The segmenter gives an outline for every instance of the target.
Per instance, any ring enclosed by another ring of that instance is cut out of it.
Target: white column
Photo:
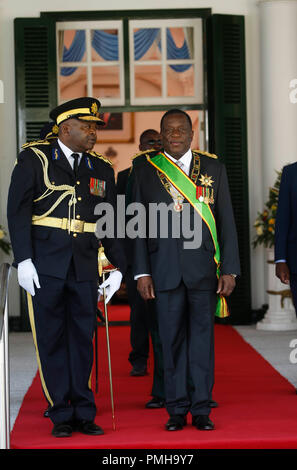
[[[297,0],[272,0],[260,2],[260,9],[261,81],[261,98],[262,144],[263,172],[264,178],[263,185],[264,195],[267,200],[268,187],[272,185],[276,178],[275,170],[280,170],[285,164],[297,161],[297,140],[296,136],[297,122],[297,104],[290,103],[290,82],[297,77],[297,54],[296,50],[297,38]]]
[[[261,84],[261,103],[263,178],[264,201],[268,200],[268,188],[274,184],[277,176],[276,171],[281,170],[284,165],[297,160],[297,104],[290,102],[291,84],[293,79],[297,78],[297,55],[296,51],[297,37],[297,0],[264,0],[260,4]],[[271,330],[284,330],[297,329],[297,323],[291,299],[285,299],[282,307],[281,302],[281,294],[268,294],[269,309],[262,321],[257,324],[257,328]],[[273,264],[268,264],[267,290],[275,292],[284,291],[288,288],[275,277]]]

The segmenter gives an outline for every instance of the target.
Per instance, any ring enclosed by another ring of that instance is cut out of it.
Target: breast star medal
[[[207,187],[211,187],[214,182],[212,179],[212,177],[207,175],[208,174],[202,175],[201,173],[201,178],[200,176],[199,180],[203,186]]]

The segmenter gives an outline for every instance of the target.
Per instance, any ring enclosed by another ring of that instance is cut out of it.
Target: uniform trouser
[[[149,327],[148,322],[149,320],[148,315],[149,315],[146,302],[141,297],[137,290],[137,283],[133,277],[131,268],[128,268],[125,278],[129,303],[131,311],[130,314],[130,341],[132,349],[129,355],[129,360],[133,367],[139,369],[146,368],[149,352]]]
[[[211,391],[214,379],[214,315],[217,297],[214,291],[202,291],[189,289],[182,283],[177,288],[169,291],[156,292],[156,305],[158,314],[159,328],[163,351],[165,388],[166,406],[169,415],[186,415],[189,411],[193,416],[200,415],[206,415],[210,413],[209,401],[211,397]],[[190,391],[188,377],[191,377],[192,386]]]
[[[78,282],[72,278],[65,280],[39,275],[39,279],[41,288],[35,290],[35,296],[28,295],[28,307],[32,331],[34,338],[41,380],[44,393],[50,405],[49,416],[54,424],[72,420],[94,420],[96,413],[96,407],[90,381],[93,359],[93,340],[96,317],[97,299],[97,283],[94,281]]]
[[[295,274],[290,274],[290,287],[291,291],[296,314],[297,316],[297,275]]]

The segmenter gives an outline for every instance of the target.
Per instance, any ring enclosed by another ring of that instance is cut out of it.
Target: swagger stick
[[[113,425],[113,430],[116,430],[115,421],[114,405],[113,392],[112,376],[111,359],[110,348],[109,335],[109,331],[108,312],[106,302],[106,290],[107,289],[103,288],[103,298],[105,318],[106,333],[107,345],[108,361],[109,373],[110,391],[111,399],[112,415]],[[116,268],[110,264],[106,257],[104,253],[104,249],[101,245],[98,252],[98,260],[99,276],[102,277],[104,283],[105,279],[105,274],[116,270]]]
[[[103,289],[103,297],[104,307],[105,317],[106,329],[107,349],[108,356],[109,376],[110,385],[111,405],[112,410],[113,430],[116,430],[115,421],[114,405],[113,392],[112,376],[111,361],[110,349],[109,334],[109,326],[108,317],[107,306],[105,302],[106,300],[106,291],[104,287]],[[105,274],[104,270],[102,274],[103,279],[103,283],[105,280]]]

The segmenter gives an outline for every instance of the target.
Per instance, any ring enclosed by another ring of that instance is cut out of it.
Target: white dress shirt
[[[73,153],[75,153],[79,155],[78,164],[79,166],[82,157],[82,153],[78,152],[75,152],[69,148],[59,139],[58,138],[58,143],[67,159],[72,169],[74,168],[74,160],[72,156]]]

